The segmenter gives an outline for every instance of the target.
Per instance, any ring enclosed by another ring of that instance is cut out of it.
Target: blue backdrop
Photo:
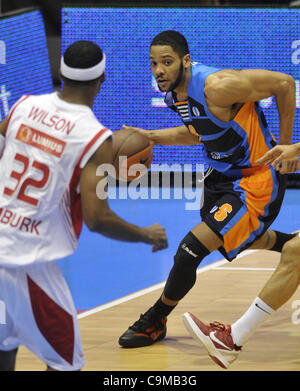
[[[0,120],[4,119],[12,105],[23,95],[28,94],[48,93],[53,91],[53,87],[51,74],[43,19],[39,11],[32,11],[13,16],[0,18]]]
[[[62,13],[62,51],[75,40],[84,39],[92,40],[99,44],[107,55],[107,79],[97,100],[94,109],[99,120],[113,130],[118,130],[124,124],[150,129],[182,125],[178,115],[163,106],[162,94],[157,89],[151,75],[149,57],[149,49],[152,38],[161,31],[171,29],[179,31],[188,39],[192,60],[222,68],[260,68],[283,72],[293,75],[297,82],[297,111],[294,130],[294,141],[300,141],[300,101],[299,90],[300,48],[300,10],[284,9],[177,8],[63,8]],[[202,163],[200,146],[193,147],[155,147],[155,151],[153,163]],[[278,118],[275,100],[271,99],[262,102],[272,132],[278,137]]]

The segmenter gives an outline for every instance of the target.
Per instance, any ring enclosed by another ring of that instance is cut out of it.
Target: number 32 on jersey
[[[12,178],[16,180],[15,188],[5,187],[4,190],[4,194],[7,196],[13,196],[17,191],[17,199],[36,207],[40,201],[38,199],[33,197],[26,194],[26,189],[31,187],[37,189],[41,190],[45,188],[49,182],[50,174],[50,170],[48,166],[43,163],[34,160],[30,165],[30,161],[28,157],[20,153],[16,153],[14,160],[18,165],[18,166],[22,165],[22,170],[18,171],[12,170],[10,176]],[[23,180],[25,173],[32,168],[36,170],[36,171],[41,173],[41,179],[37,180],[29,177]]]

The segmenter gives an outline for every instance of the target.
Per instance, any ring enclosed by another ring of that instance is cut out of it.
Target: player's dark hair
[[[81,69],[90,68],[96,65],[101,61],[103,57],[103,53],[100,47],[91,41],[82,40],[75,42],[68,47],[64,53],[64,61],[66,65],[72,68],[79,68]],[[94,80],[88,81],[78,81],[72,80],[62,76],[63,81],[71,85],[77,86],[90,85],[94,83],[98,78]]]
[[[171,30],[167,30],[160,33],[156,36],[154,38],[151,43],[151,46],[158,45],[164,45],[171,46],[174,51],[180,55],[181,59],[184,55],[189,54],[189,49],[187,41],[185,37],[180,33],[176,31]]]

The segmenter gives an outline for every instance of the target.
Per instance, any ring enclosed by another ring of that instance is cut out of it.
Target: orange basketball
[[[121,130],[114,132],[113,147],[113,164],[115,168],[117,178],[121,180],[130,181],[138,178],[147,172],[151,164],[153,156],[153,146],[150,144],[148,139],[136,131],[135,130],[121,129]]]

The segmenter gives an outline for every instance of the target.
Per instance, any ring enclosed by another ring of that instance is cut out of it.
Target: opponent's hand
[[[153,145],[154,145],[154,140],[152,138],[152,131],[134,127],[123,125],[121,129],[130,130],[136,131],[141,134],[147,138],[148,138],[150,144]]]
[[[164,249],[168,247],[168,242],[165,230],[160,224],[157,223],[152,225],[145,228],[144,229],[146,232],[146,243],[151,244],[153,245],[152,250],[152,252],[156,252],[156,251]]]
[[[273,163],[272,166],[278,171],[282,174],[287,174],[295,172],[299,170],[300,168],[300,164],[298,158],[293,159],[285,160],[280,163]]]
[[[298,158],[299,150],[299,145],[295,144],[291,145],[278,145],[269,151],[259,159],[257,161],[258,164],[271,165],[276,168],[276,170],[283,174],[291,173],[299,170],[300,166]]]

